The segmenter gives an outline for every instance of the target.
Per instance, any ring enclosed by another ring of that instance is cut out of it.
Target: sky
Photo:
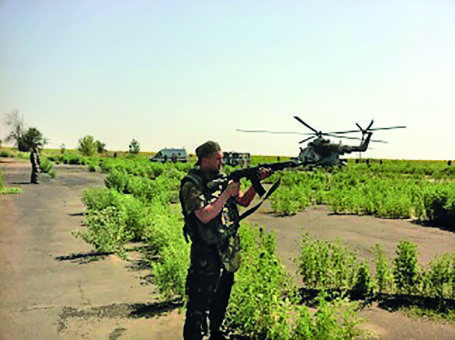
[[[316,130],[325,132],[356,129],[355,122],[365,127],[374,119],[373,128],[406,125],[406,129],[376,131],[373,137],[389,143],[372,143],[363,157],[379,158],[445,160],[455,158],[455,2],[451,0],[315,1],[244,1],[64,0],[0,0],[0,139],[9,133],[4,121],[8,113],[18,109],[28,127],[37,127],[49,140],[48,148],[75,148],[80,138],[89,135],[105,143],[108,150],[127,150],[132,138],[138,140],[142,151],[155,151],[168,147],[185,147],[190,153],[208,139],[218,141],[224,150],[266,155],[297,156],[303,135],[244,133],[236,129],[304,132],[312,132],[292,117],[297,115]],[[343,140],[344,144],[356,144],[355,140]]]

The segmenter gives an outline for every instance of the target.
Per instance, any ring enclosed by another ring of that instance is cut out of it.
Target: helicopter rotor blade
[[[312,137],[309,137],[303,140],[299,141],[299,144],[303,143],[312,139],[316,137],[314,136],[310,136]]]
[[[369,126],[366,130],[365,128],[365,130],[362,128],[356,123],[359,128],[363,131],[367,132],[370,131],[385,130],[402,128],[406,128],[406,126],[397,126],[381,128],[370,128],[372,124],[371,122]],[[330,132],[328,133],[337,134],[346,134],[359,132],[359,130],[348,130],[344,131],[338,131]]]
[[[302,120],[302,119],[297,116],[294,116],[294,118],[300,122],[302,124],[317,134],[319,132],[313,128]]]
[[[339,136],[334,134],[326,133],[324,135],[337,138],[344,139],[361,140],[361,138],[357,137],[343,136]]]
[[[330,134],[324,134],[326,135],[337,138],[350,139],[357,140],[361,140],[363,143],[364,138],[352,137],[345,136],[341,136]],[[381,140],[370,140],[370,142],[389,143],[387,141]]]
[[[279,134],[292,134],[301,135],[305,135],[304,133],[298,132],[293,132],[289,131],[287,132],[279,131],[261,130],[252,130],[236,129],[236,131],[251,133],[262,133]]]
[[[357,122],[355,123],[362,133],[365,133],[365,131]]]
[[[329,132],[327,133],[336,134],[344,134],[353,133],[357,133],[360,131],[358,130],[348,130],[344,131],[337,131]]]
[[[369,129],[368,131],[386,130],[392,129],[405,128],[407,127],[405,126],[392,126],[394,127],[389,127],[377,128]]]
[[[370,123],[366,129],[367,131],[370,130],[370,129],[374,122],[373,118]]]

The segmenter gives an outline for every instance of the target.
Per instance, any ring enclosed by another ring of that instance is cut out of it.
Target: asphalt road
[[[45,175],[40,175],[40,185],[28,184],[30,169],[28,162],[13,163],[0,163],[0,168],[6,176],[6,185],[24,188],[20,195],[0,195],[0,339],[118,339],[167,339],[180,337],[182,317],[174,306],[161,305],[153,285],[147,283],[146,276],[151,272],[136,268],[134,261],[126,262],[115,256],[88,256],[91,252],[90,246],[71,235],[71,231],[81,227],[84,208],[80,198],[83,190],[90,186],[103,185],[104,175],[97,173],[89,173],[86,167],[57,166],[57,179],[51,179]],[[176,315],[177,325],[174,319],[168,327],[165,320],[154,321],[151,316],[158,311],[163,314],[168,310]]]

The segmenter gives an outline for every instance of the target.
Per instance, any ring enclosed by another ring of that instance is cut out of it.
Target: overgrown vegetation
[[[349,164],[341,169],[334,169],[330,172],[325,170],[301,171],[285,171],[279,175],[282,179],[282,185],[272,197],[272,208],[275,213],[281,215],[291,215],[303,210],[311,204],[327,204],[334,213],[343,214],[371,215],[388,218],[412,218],[455,229],[455,167],[450,167],[442,163],[425,163],[428,167],[423,167],[421,162],[400,162],[388,161],[381,164],[373,164],[368,166],[364,164]]]
[[[241,335],[253,338],[280,339],[328,339],[333,338],[352,339],[359,336],[357,311],[359,307],[358,299],[378,299],[385,303],[391,299],[405,299],[414,313],[436,313],[445,317],[453,314],[453,309],[447,301],[455,298],[455,254],[449,254],[435,259],[425,267],[419,264],[416,246],[406,241],[398,243],[395,259],[389,260],[378,244],[373,251],[376,255],[375,264],[357,258],[357,254],[343,245],[341,241],[331,242],[316,240],[304,234],[299,260],[299,271],[305,289],[319,292],[316,301],[312,300],[310,309],[277,256],[274,235],[244,225],[241,229],[243,263],[237,273],[227,317],[228,325]],[[84,223],[86,228],[75,232],[76,236],[81,237],[99,251],[113,252],[126,257],[129,244],[140,245],[164,299],[183,299],[189,256],[189,247],[182,235],[182,219],[178,201],[179,182],[192,164],[151,163],[146,157],[130,152],[120,157],[90,157],[67,151],[46,156],[56,163],[87,165],[92,172],[99,169],[107,174],[104,187],[87,189],[82,196],[87,209]],[[328,204],[335,213],[368,214],[392,218],[413,218],[445,224],[453,220],[454,198],[453,171],[446,166],[430,164],[430,170],[416,163],[415,167],[403,162],[385,162],[380,165],[350,164],[344,169],[303,171],[290,170],[276,173],[269,182],[281,177],[282,185],[272,196],[272,210],[279,215],[295,214],[313,204]],[[414,299],[439,301],[438,307],[425,310]]]
[[[455,253],[447,254],[436,258],[425,267],[419,263],[418,258],[417,245],[405,240],[400,241],[397,245],[395,256],[392,262],[386,257],[380,245],[376,245],[374,251],[376,258],[375,265],[358,260],[356,254],[343,245],[338,241],[323,241],[304,235],[302,240],[301,253],[299,260],[299,270],[304,286],[309,289],[327,290],[353,298],[380,298],[389,297],[397,301],[402,300],[403,306],[412,307],[415,313],[418,308],[421,314],[427,311],[429,315],[435,314],[446,315],[450,318],[455,312]],[[371,273],[370,267],[375,269],[375,275]],[[433,308],[428,308],[429,304]]]

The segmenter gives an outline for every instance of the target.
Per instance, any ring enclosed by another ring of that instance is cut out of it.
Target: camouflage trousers
[[[225,270],[218,252],[215,246],[201,246],[193,243],[191,249],[191,263],[186,282],[186,293],[188,297],[186,316],[183,333],[185,340],[200,340],[207,334],[209,328],[211,333],[217,332],[223,323],[234,279],[234,274]],[[210,322],[208,327],[207,318]]]
[[[38,183],[38,175],[39,171],[37,167],[32,167],[31,178],[31,183],[35,183],[34,184]]]

